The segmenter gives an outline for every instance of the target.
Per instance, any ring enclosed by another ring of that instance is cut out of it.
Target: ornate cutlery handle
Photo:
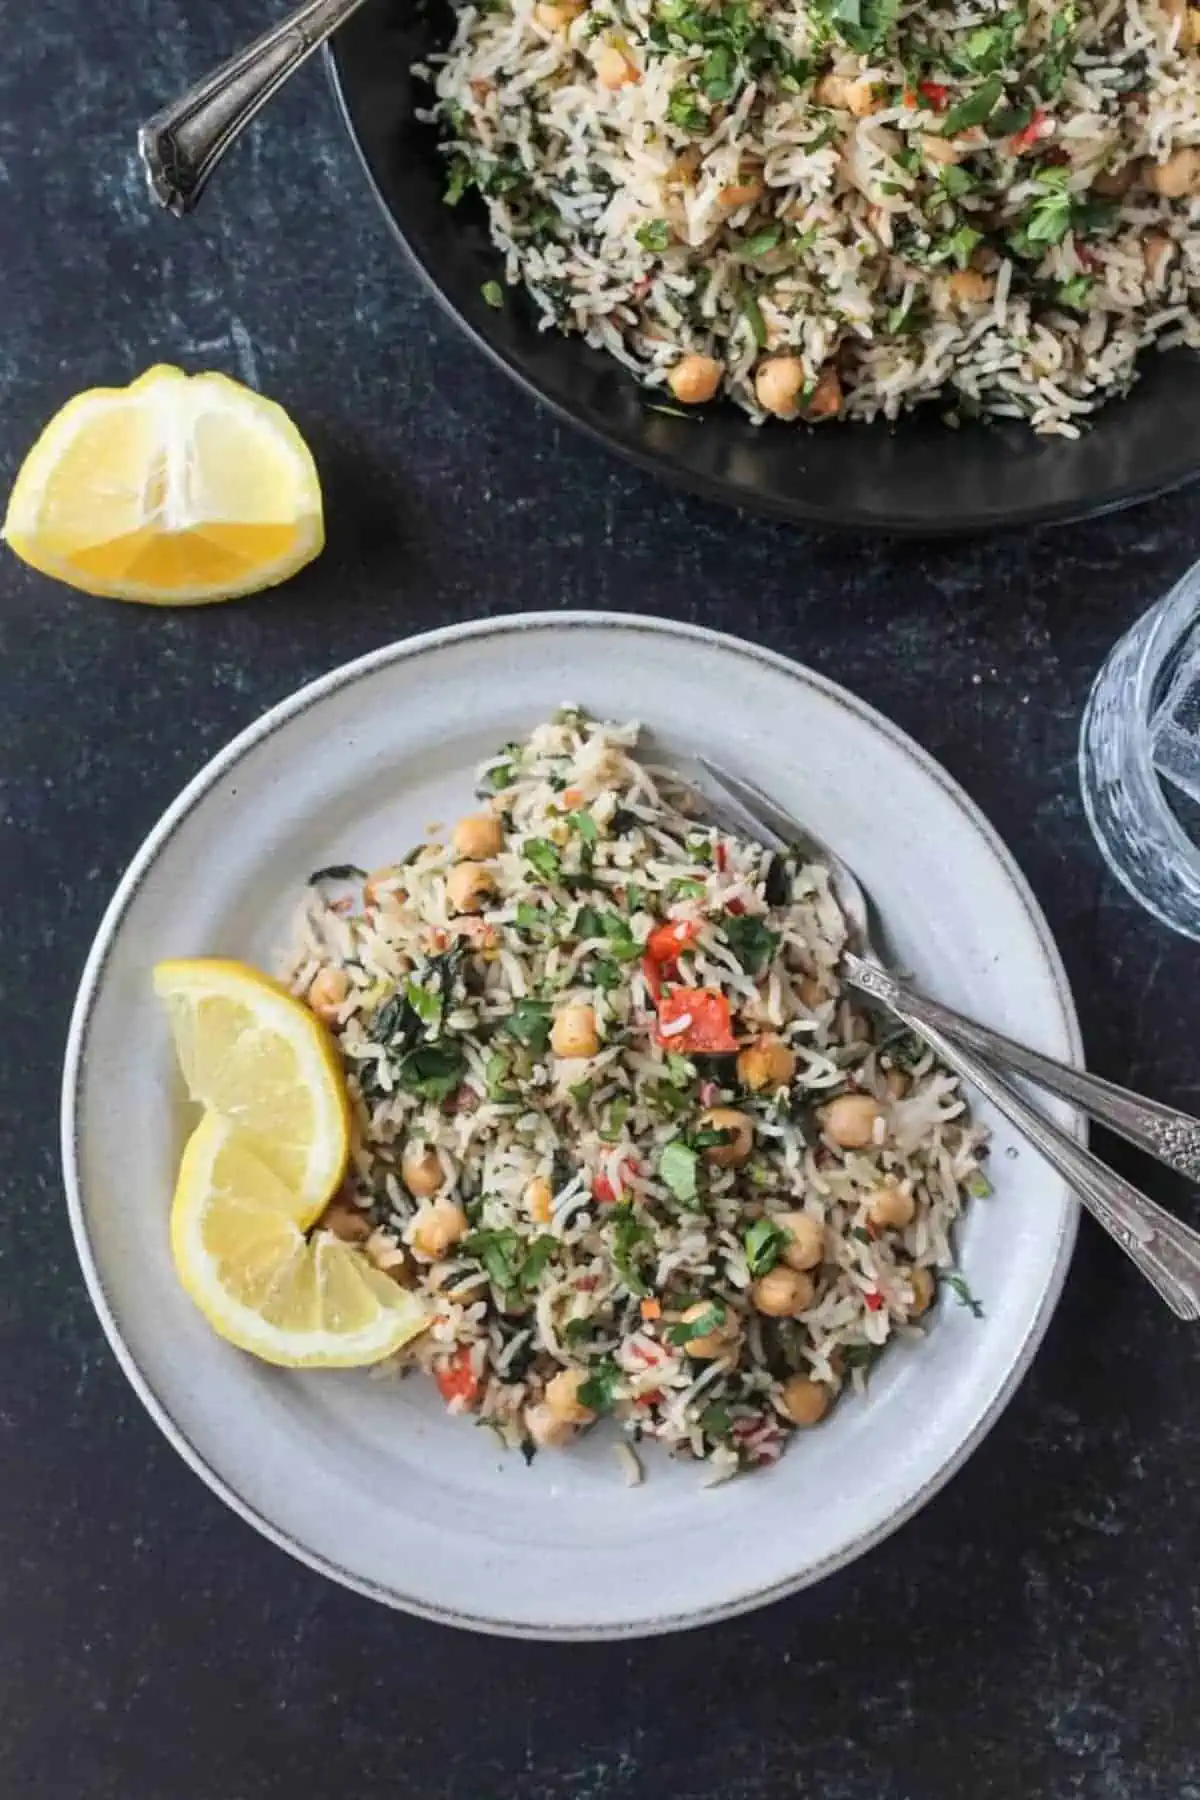
[[[905,1006],[920,1008],[924,1017],[988,1059],[1029,1077],[1046,1090],[1084,1110],[1098,1122],[1192,1180],[1200,1182],[1200,1120],[1033,1051],[893,980],[894,991]]]
[[[1052,1124],[971,1049],[946,1035],[932,1015],[939,1010],[905,988],[880,967],[851,954],[843,958],[844,975],[852,985],[884,1004],[929,1043],[943,1061],[975,1086],[1033,1145],[1070,1184],[1091,1213],[1120,1246],[1177,1316],[1190,1322],[1200,1317],[1200,1236],[1156,1204]]]
[[[153,198],[179,217],[193,209],[217,164],[261,108],[322,43],[363,4],[365,0],[305,0],[302,5],[178,99],[154,115],[138,132],[138,146]]]

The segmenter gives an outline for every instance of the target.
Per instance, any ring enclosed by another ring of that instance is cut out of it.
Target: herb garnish
[[[611,1411],[616,1399],[616,1389],[621,1379],[621,1373],[617,1366],[610,1358],[606,1358],[595,1366],[577,1390],[577,1398],[580,1404],[599,1414]]]
[[[550,1003],[531,999],[521,999],[501,1023],[501,1029],[528,1046],[537,1054],[544,1052],[548,1042],[551,1026],[551,1010]]]
[[[548,839],[532,838],[523,847],[523,856],[544,880],[552,883],[560,880],[562,873],[561,859],[557,849]]]
[[[952,1270],[939,1271],[941,1281],[951,1289],[959,1303],[965,1307],[978,1319],[984,1317],[984,1309],[971,1291],[965,1279],[960,1272]]]
[[[971,127],[985,123],[990,117],[1000,100],[1004,90],[1004,84],[1001,76],[993,75],[986,80],[971,94],[961,101],[946,114],[942,126],[942,136],[952,136]]]
[[[638,243],[642,248],[652,253],[662,253],[669,247],[671,236],[669,222],[664,219],[655,219],[639,227],[635,235]]]
[[[361,881],[366,879],[366,871],[353,864],[335,864],[318,869],[308,876],[308,885],[315,885],[325,881]]]
[[[721,921],[721,932],[747,975],[759,975],[772,959],[780,942],[779,934],[769,929],[759,916],[748,914],[726,914]]]
[[[789,1239],[789,1233],[770,1218],[764,1216],[755,1222],[746,1232],[743,1240],[749,1272],[753,1279],[770,1271],[778,1261]]]
[[[683,1320],[668,1329],[666,1336],[669,1342],[680,1347],[721,1329],[725,1325],[727,1314],[725,1306],[719,1301],[710,1302],[693,1320]]]
[[[684,1205],[691,1205],[698,1197],[697,1175],[699,1161],[698,1152],[681,1138],[674,1138],[667,1143],[660,1154],[658,1170],[661,1179],[678,1201]]]

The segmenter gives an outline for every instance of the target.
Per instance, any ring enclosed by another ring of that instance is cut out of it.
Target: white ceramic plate
[[[736,639],[638,617],[578,614],[528,616],[418,636],[337,670],[266,715],[199,774],[150,835],[117,891],[88,960],[70,1031],[62,1112],[66,1182],[76,1242],[94,1302],[118,1357],[147,1408],[183,1456],[242,1517],[313,1567],[373,1597],[438,1620],[500,1633],[572,1638],[646,1634],[717,1620],[814,1582],[883,1538],[935,1492],[992,1425],[1039,1345],[1067,1269],[1076,1209],[1062,1183],[995,1118],[994,1198],[973,1205],[961,1237],[961,1265],[987,1311],[983,1321],[944,1299],[921,1345],[899,1345],[881,1361],[866,1398],[841,1405],[822,1428],[797,1438],[777,1469],[701,1491],[695,1470],[648,1452],[646,1485],[628,1490],[602,1429],[568,1453],[505,1457],[488,1433],[446,1415],[430,1383],[385,1383],[361,1374],[293,1374],[259,1364],[214,1338],[179,1288],[168,1256],[167,1205],[188,1121],[150,971],[157,958],[219,953],[270,965],[308,872],[334,862],[384,863],[470,802],[473,765],[570,698],[603,717],[642,719],[673,754],[697,750],[758,782],[847,856],[882,905],[899,954],[934,995],[1043,1050],[1078,1061],[1079,1041],[1069,988],[1043,917],[1002,843],[939,767],[878,715],[818,676]]]

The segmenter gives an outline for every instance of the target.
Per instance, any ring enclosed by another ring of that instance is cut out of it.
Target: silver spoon
[[[193,210],[218,163],[264,105],[329,36],[364,4],[366,0],[304,0],[303,4],[175,101],[155,114],[138,132],[138,147],[153,198],[179,217]]]
[[[1037,1111],[984,1057],[1013,1068],[1194,1180],[1200,1173],[1200,1121],[1033,1052],[913,991],[889,972],[875,948],[877,914],[856,876],[844,861],[753,786],[698,757],[706,776],[738,813],[734,827],[776,847],[792,849],[825,866],[849,929],[850,946],[842,954],[840,972],[848,984],[879,1002],[924,1039],[950,1068],[970,1082],[1014,1125],[1064,1178],[1178,1317],[1191,1321],[1200,1318],[1200,1235],[1124,1180]]]

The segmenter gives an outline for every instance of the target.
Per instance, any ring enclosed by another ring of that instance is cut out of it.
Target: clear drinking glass
[[[1167,925],[1200,940],[1200,565],[1196,566],[1117,643],[1097,677],[1084,712],[1080,746],[1080,776],[1088,819],[1110,868],[1134,896]]]

